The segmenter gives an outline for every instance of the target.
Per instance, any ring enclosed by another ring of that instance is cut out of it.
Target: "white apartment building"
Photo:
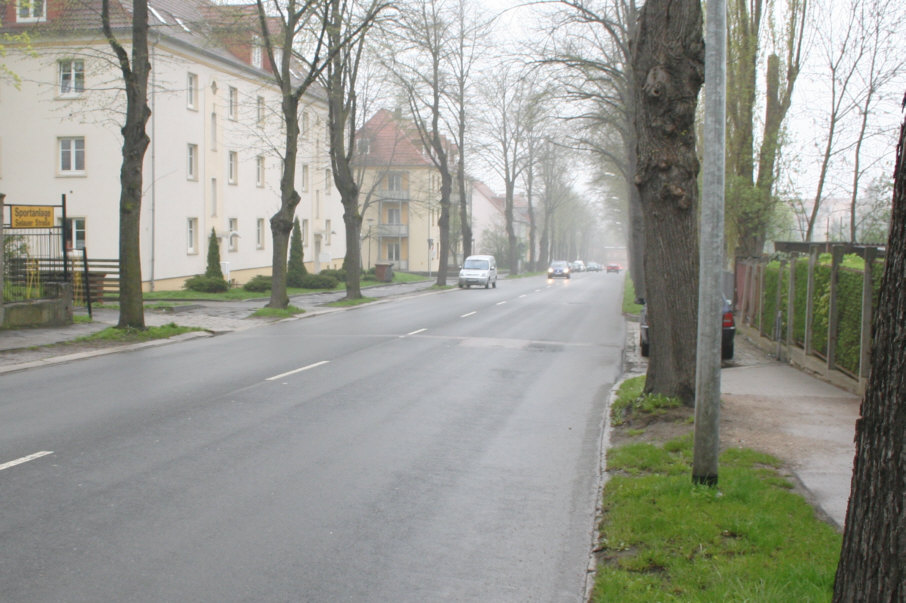
[[[272,243],[269,219],[280,206],[283,134],[280,95],[267,68],[267,58],[251,29],[226,36],[210,27],[222,8],[207,0],[152,0],[150,4],[150,60],[149,101],[152,114],[146,130],[151,140],[145,158],[141,229],[142,276],[146,289],[175,289],[188,277],[205,272],[209,237],[213,227],[219,241],[221,259],[231,278],[240,284],[255,275],[271,273]],[[117,258],[121,153],[125,101],[121,72],[101,30],[100,1],[0,0],[1,32],[30,32],[30,49],[6,43],[6,56],[0,59],[10,74],[0,74],[0,189],[9,205],[55,205],[66,194],[72,249],[86,249],[89,258]],[[341,204],[331,176],[326,127],[327,107],[316,90],[303,102],[296,187],[302,198],[296,213],[302,225],[305,261],[310,271],[341,266],[345,253]],[[111,0],[116,37],[130,51],[131,2]]]

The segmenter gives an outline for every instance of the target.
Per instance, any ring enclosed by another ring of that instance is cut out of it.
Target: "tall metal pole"
[[[726,0],[708,0],[706,16],[705,98],[703,181],[700,234],[700,274],[699,289],[693,479],[697,484],[716,485],[718,480],[720,377],[722,314],[722,297],[721,284],[724,250],[725,139],[726,131]]]

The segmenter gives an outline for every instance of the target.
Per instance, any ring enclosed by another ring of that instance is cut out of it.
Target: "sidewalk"
[[[53,345],[68,342],[118,324],[119,313],[116,309],[94,308],[91,323],[80,323],[59,327],[0,330],[0,374],[48,364],[150,345],[160,345],[181,339],[176,338],[126,346],[96,344],[93,349],[78,349],[91,347],[73,345],[71,349]],[[204,333],[189,336],[207,336],[223,334],[273,323],[275,319],[251,317],[253,313],[267,303],[267,297],[252,300],[232,301],[201,301],[173,300],[176,305],[171,311],[145,310],[145,326],[161,326],[172,322],[180,326],[204,328]],[[344,298],[345,291],[308,293],[291,297],[290,304],[306,311],[297,317],[304,318],[341,310],[323,305]],[[410,283],[394,283],[363,288],[363,295],[375,298],[409,295],[431,288],[435,281],[422,281]],[[88,315],[86,310],[77,313]]]
[[[804,494],[816,509],[841,530],[844,524],[851,483],[852,469],[855,452],[854,437],[861,399],[855,395],[772,358],[743,336],[737,333],[734,360],[725,363],[721,371],[720,448],[736,446],[755,449],[779,458],[805,490]],[[635,374],[644,373],[648,362],[638,356],[638,324],[630,322],[627,326],[628,335],[626,354],[627,362]]]

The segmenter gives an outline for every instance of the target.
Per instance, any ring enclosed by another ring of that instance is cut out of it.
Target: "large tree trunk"
[[[650,354],[645,391],[677,397],[690,406],[694,401],[699,253],[697,231],[698,188],[697,179],[699,164],[695,150],[695,116],[698,93],[703,82],[704,52],[701,5],[698,0],[649,0],[641,11],[638,37],[633,44],[633,89],[637,110],[635,128],[638,139],[636,182],[644,215],[646,252],[644,261],[649,328]]]
[[[298,148],[299,125],[298,120],[298,111],[299,97],[291,94],[287,83],[283,92],[282,107],[285,125],[285,152],[283,160],[283,171],[281,179],[281,207],[270,219],[273,243],[272,266],[272,283],[271,296],[267,308],[284,309],[289,305],[286,282],[288,249],[296,210],[301,198],[295,188],[295,171]]]
[[[841,554],[836,576],[833,601],[841,603],[856,601],[906,601],[906,437],[906,357],[903,353],[903,342],[906,337],[906,289],[902,285],[906,278],[906,120],[901,127],[894,178],[895,182],[890,232],[878,309],[873,328],[873,344],[871,352],[871,373],[856,430],[856,455]]]
[[[102,27],[110,45],[116,54],[123,75],[127,100],[126,119],[121,131],[123,136],[122,161],[120,177],[121,189],[119,206],[120,220],[119,236],[120,282],[120,308],[118,328],[145,329],[143,309],[140,246],[140,224],[143,187],[143,161],[150,140],[146,132],[146,125],[151,114],[147,99],[148,78],[151,68],[148,49],[148,9],[147,0],[133,0],[132,52],[131,66],[126,52],[113,36],[110,24],[108,0],[102,2]]]

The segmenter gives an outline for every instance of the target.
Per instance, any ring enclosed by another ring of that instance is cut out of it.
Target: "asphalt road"
[[[540,277],[500,281],[497,289],[456,290],[422,295],[210,338],[0,376],[0,601],[579,601],[583,598],[598,490],[603,419],[609,389],[619,375],[625,327],[620,313],[621,275],[587,273],[552,283]]]

